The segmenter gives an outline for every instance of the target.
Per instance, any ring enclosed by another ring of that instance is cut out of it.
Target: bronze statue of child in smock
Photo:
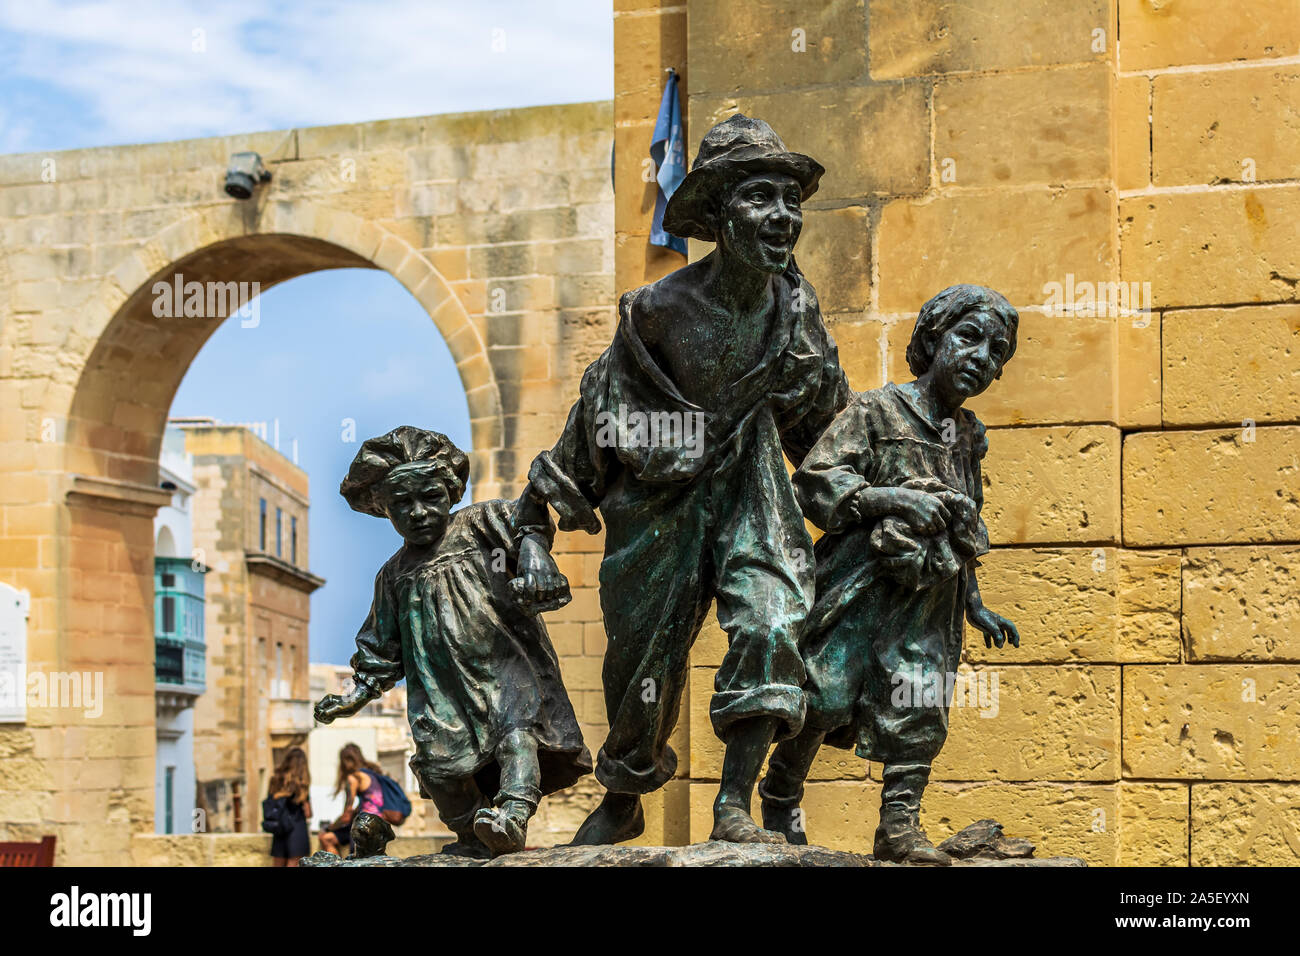
[[[949,706],[961,654],[964,619],[984,632],[986,643],[1019,646],[1014,624],[984,607],[976,580],[977,558],[989,551],[988,534],[980,515],[983,501],[981,463],[988,446],[983,424],[962,404],[991,386],[1015,351],[1019,315],[1001,294],[980,286],[957,284],[923,305],[905,356],[917,380],[863,392],[840,413],[801,464],[792,481],[805,516],[826,532],[816,545],[816,601],[803,634],[807,715],[800,735],[777,745],[760,789],[764,827],[784,833],[791,843],[806,843],[799,806],[811,762],[823,741],[884,764],[881,820],[874,839],[874,856],[889,861],[946,864],[953,859],[930,843],[919,823],[920,800],[933,763],[947,736]]]
[[[402,425],[387,434],[364,442],[339,490],[354,510],[390,519],[405,542],[377,573],[372,609],[356,638],[353,693],[327,696],[317,703],[314,716],[323,723],[354,714],[404,677],[407,683],[408,714],[416,751],[410,762],[424,796],[434,800],[441,819],[459,838],[442,851],[476,858],[516,851],[524,848],[528,823],[543,795],[568,787],[593,768],[561,676],[557,657],[539,613],[567,603],[567,594],[540,599],[528,571],[540,549],[548,566],[553,526],[542,526],[519,541],[510,523],[514,503],[495,499],[450,510],[464,493],[468,475],[468,457],[442,434]]]

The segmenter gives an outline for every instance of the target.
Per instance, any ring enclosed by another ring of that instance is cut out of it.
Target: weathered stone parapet
[[[165,835],[149,833],[137,833],[130,837],[130,864],[137,866],[174,867],[183,866],[271,866],[271,835],[263,833],[221,833]],[[440,847],[455,838],[450,836],[399,837],[388,845],[390,855],[400,858],[438,852]]]

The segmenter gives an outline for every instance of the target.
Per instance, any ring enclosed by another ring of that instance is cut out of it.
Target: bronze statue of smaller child
[[[949,706],[962,648],[963,618],[985,633],[987,643],[1019,645],[1019,633],[1010,621],[983,607],[975,575],[979,557],[990,549],[982,518],[981,461],[988,447],[983,424],[962,404],[991,386],[1015,351],[1019,315],[1000,293],[975,285],[956,285],[941,292],[922,306],[905,356],[917,380],[863,392],[830,425],[793,476],[796,495],[806,516],[827,533],[816,543],[816,601],[800,644],[806,667],[807,717],[801,734],[778,745],[760,787],[764,828],[783,832],[791,843],[806,843],[799,806],[807,773],[821,743],[855,749],[859,756],[884,763],[881,820],[874,839],[874,856],[888,861],[949,864],[952,858],[931,844],[919,824],[920,801],[933,763],[947,736]]]
[[[509,520],[515,503],[494,499],[450,511],[464,493],[469,469],[467,456],[442,434],[402,425],[387,434],[364,442],[339,490],[354,510],[391,520],[405,542],[377,573],[372,608],[356,639],[354,690],[346,696],[328,695],[315,705],[315,718],[323,723],[354,714],[404,677],[407,682],[408,714],[416,751],[410,762],[424,796],[434,800],[442,820],[459,838],[442,851],[479,858],[524,849],[528,822],[543,795],[568,787],[593,767],[562,680],[557,657],[539,613],[568,602],[568,590],[538,586],[534,569],[553,567],[548,553],[555,526],[537,529],[517,543]]]

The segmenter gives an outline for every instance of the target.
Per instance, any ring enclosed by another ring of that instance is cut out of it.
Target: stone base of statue
[[[446,854],[429,854],[400,858],[383,855],[343,859],[323,851],[302,859],[301,866],[440,867],[880,867],[901,865],[877,860],[870,856],[816,846],[800,846],[780,844],[740,844],[711,841],[680,847],[640,846],[561,846],[527,850],[485,861]],[[1033,858],[1034,847],[1027,840],[1004,837],[1000,824],[982,819],[940,844],[940,848],[956,858],[953,866],[1084,867],[1087,863],[1075,857]]]

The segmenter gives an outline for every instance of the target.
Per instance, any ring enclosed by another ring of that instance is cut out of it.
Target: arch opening
[[[481,337],[447,333],[473,328],[459,300],[424,257],[389,235],[356,219],[352,233],[368,230],[379,238],[342,243],[318,236],[273,232],[229,236],[200,244],[196,236],[212,237],[213,229],[181,225],[150,242],[108,282],[92,316],[81,369],[71,388],[59,444],[67,483],[66,508],[62,513],[57,568],[63,600],[58,610],[56,655],[59,666],[113,662],[106,675],[110,721],[120,727],[158,728],[155,696],[154,557],[178,546],[155,532],[153,517],[172,495],[160,487],[159,462],[167,420],[180,385],[203,349],[225,322],[241,322],[242,293],[208,298],[208,284],[242,284],[262,296],[293,279],[340,269],[365,269],[381,273],[412,297],[455,362],[458,376],[440,379],[438,387],[459,389],[472,460],[485,461],[474,449],[493,449],[501,440],[500,401]],[[203,290],[203,308],[189,312],[175,301],[160,304],[159,283],[185,291],[194,283]],[[277,686],[305,685],[306,667],[276,672]],[[242,798],[247,818],[260,779],[249,775]],[[357,442],[369,436],[363,430],[385,429],[407,422],[393,421],[358,427]],[[330,498],[336,476],[320,476],[317,485]],[[325,230],[331,218],[317,212],[312,218]],[[136,276],[124,297],[122,275]],[[298,321],[303,336],[313,335],[310,323]],[[290,640],[308,643],[305,627]],[[330,213],[335,229],[347,215]],[[282,651],[271,641],[270,660]],[[301,601],[310,600],[310,589],[302,588]],[[438,428],[439,422],[409,422]]]

